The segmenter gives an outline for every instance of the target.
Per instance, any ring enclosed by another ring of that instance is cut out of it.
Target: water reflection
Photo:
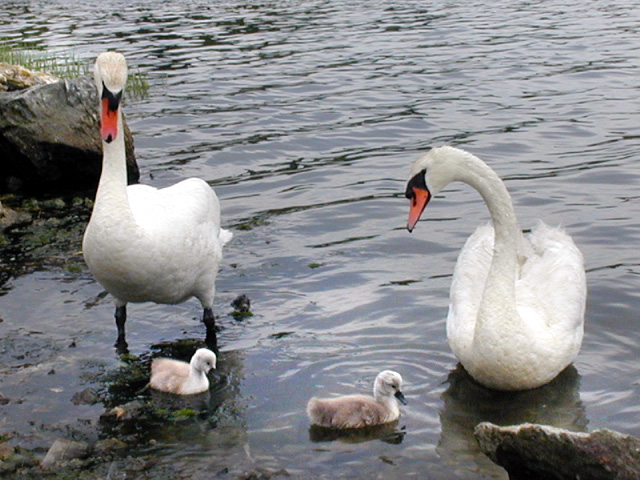
[[[492,471],[495,478],[504,476],[502,470],[497,467],[481,452],[473,435],[473,430],[479,422],[488,421],[498,425],[514,425],[528,422],[543,424],[575,431],[586,431],[588,422],[585,409],[580,397],[580,376],[572,364],[550,383],[537,389],[517,392],[501,392],[486,388],[474,381],[460,364],[447,378],[448,387],[442,394],[443,407],[440,412],[441,434],[437,449],[438,454],[448,464],[455,469]]]
[[[375,440],[380,440],[387,443],[394,444],[401,444],[407,432],[405,426],[398,428],[399,420],[385,424],[355,429],[337,429],[324,427],[316,425],[311,425],[309,429],[309,439],[313,442],[319,443],[322,442],[340,441],[344,443],[360,443]]]

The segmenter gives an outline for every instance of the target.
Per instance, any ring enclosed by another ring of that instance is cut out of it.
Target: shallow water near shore
[[[0,435],[42,457],[58,436],[89,442],[118,438],[137,446],[94,469],[102,478],[233,478],[253,470],[297,478],[376,478],[505,479],[507,474],[479,452],[471,431],[480,420],[503,424],[537,422],[582,431],[605,427],[640,436],[637,307],[640,303],[640,231],[638,86],[640,9],[618,1],[574,5],[558,1],[470,3],[292,1],[280,2],[112,2],[96,7],[73,1],[31,2],[16,0],[5,4],[0,33],[4,42],[72,52],[89,63],[105,48],[122,51],[131,66],[149,76],[149,97],[124,102],[143,182],[162,187],[192,175],[207,179],[221,199],[223,226],[233,231],[217,281],[216,311],[220,357],[209,394],[185,400],[143,389],[151,358],[163,354],[186,359],[205,340],[200,305],[194,300],[177,305],[130,304],[127,334],[130,355],[117,355],[113,305],[87,270],[80,253],[81,224],[61,222],[59,242],[32,234],[20,237],[0,292],[0,393],[10,401],[0,406]],[[584,254],[589,288],[584,344],[575,364],[547,387],[528,392],[501,394],[477,386],[457,365],[444,337],[448,294],[455,259],[466,238],[489,216],[477,192],[456,183],[432,201],[412,235],[405,230],[408,208],[404,190],[411,162],[431,146],[446,143],[468,149],[488,162],[505,180],[524,230],[538,219],[565,226]],[[310,429],[304,410],[309,396],[370,391],[376,374],[387,367],[403,374],[407,404],[398,425],[359,437],[327,438]],[[142,402],[144,412],[125,423],[105,413],[134,401]],[[250,297],[252,316],[234,317],[230,304],[241,293]],[[78,223],[89,213],[76,205]]]

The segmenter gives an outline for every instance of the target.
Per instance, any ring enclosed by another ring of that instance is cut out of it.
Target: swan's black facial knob
[[[426,183],[426,170],[423,170],[417,174],[408,181],[407,185],[405,195],[407,199],[411,200],[415,197],[414,188],[417,188],[423,190],[428,190]]]

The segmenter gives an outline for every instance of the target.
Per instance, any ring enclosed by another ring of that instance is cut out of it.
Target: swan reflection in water
[[[399,421],[395,421],[389,423],[378,425],[359,428],[345,429],[340,429],[324,427],[311,424],[309,430],[309,437],[310,441],[318,443],[325,442],[339,441],[352,444],[361,443],[373,440],[380,440],[386,443],[395,444],[401,444],[406,434],[406,426],[398,427]]]
[[[488,421],[502,426],[519,424],[528,422],[543,424],[575,431],[586,431],[588,422],[586,411],[579,395],[580,377],[575,367],[571,365],[545,386],[531,390],[512,392],[505,392],[488,389],[475,382],[465,370],[459,365],[450,373],[447,380],[448,386],[441,396],[443,406],[440,412],[441,434],[436,451],[443,461],[457,472],[473,472],[477,475],[478,469],[494,478],[508,478],[505,471],[491,462],[479,448],[473,434],[474,427],[481,422]]]

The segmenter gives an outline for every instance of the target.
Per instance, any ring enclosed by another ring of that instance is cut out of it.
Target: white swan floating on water
[[[586,295],[587,291],[583,257],[571,238],[561,229],[547,226],[541,222],[525,237],[518,226],[511,199],[504,184],[494,171],[478,158],[462,150],[446,146],[432,149],[413,164],[406,190],[411,206],[407,228],[412,231],[429,200],[451,182],[460,181],[468,184],[478,191],[488,207],[493,225],[481,226],[468,239],[459,255],[453,276],[447,325],[447,337],[453,353],[474,379],[487,387],[503,390],[521,390],[539,387],[549,382],[574,361],[580,349],[583,336]]]
[[[216,357],[215,353],[205,348],[200,348],[194,354],[189,363],[177,360],[165,358],[157,358],[152,361],[151,370],[150,387],[159,391],[183,395],[188,395],[200,393],[207,391],[209,387],[209,381],[206,375],[212,369],[216,369]]]
[[[359,394],[343,396],[335,398],[311,398],[307,405],[307,413],[313,424],[325,427],[342,429],[351,428],[359,428],[383,424],[395,421],[401,416],[397,401],[407,404],[402,391],[402,377],[397,372],[386,370],[379,373],[374,382],[373,397]]]
[[[206,182],[197,178],[191,178],[165,188],[159,189],[144,185],[127,185],[125,149],[120,103],[127,78],[127,66],[123,55],[113,52],[105,52],[96,59],[94,74],[100,100],[100,113],[103,154],[103,166],[92,214],[83,238],[83,252],[86,263],[97,281],[115,298],[118,335],[117,345],[126,345],[125,336],[126,306],[128,302],[152,302],[170,304],[180,303],[192,297],[198,298],[204,309],[203,320],[207,329],[207,337],[215,339],[215,319],[212,311],[217,273],[222,256],[222,248],[232,237],[232,233],[220,228],[220,208],[217,196]]]

